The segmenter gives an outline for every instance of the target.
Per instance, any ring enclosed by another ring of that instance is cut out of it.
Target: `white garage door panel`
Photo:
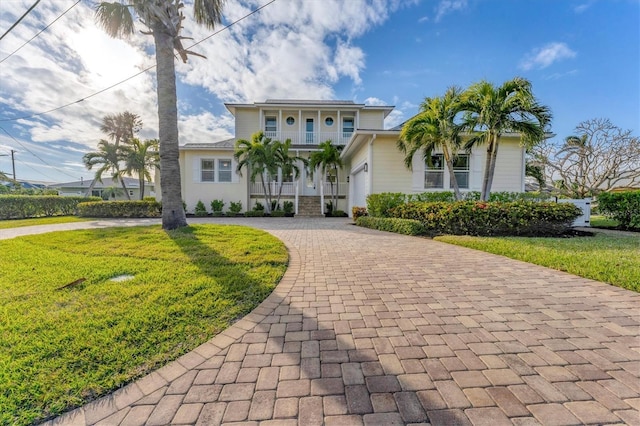
[[[359,207],[366,207],[365,182],[365,174],[363,170],[353,175],[353,192],[352,205]]]

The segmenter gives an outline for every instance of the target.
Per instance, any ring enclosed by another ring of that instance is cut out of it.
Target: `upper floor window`
[[[266,118],[265,116],[265,132],[270,132],[275,133],[277,130],[277,121],[276,117],[271,117],[267,116]]]
[[[355,128],[354,123],[354,118],[352,117],[347,117],[343,118],[343,133],[347,134],[348,133],[353,133]]]
[[[325,120],[325,124],[328,128],[329,127],[333,126],[334,122],[334,119],[331,117],[327,117]]]
[[[286,121],[287,125],[291,126],[292,125],[296,122],[295,121],[294,117],[290,116],[286,118]]]

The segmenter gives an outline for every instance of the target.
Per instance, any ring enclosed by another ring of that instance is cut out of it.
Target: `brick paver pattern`
[[[221,219],[214,222],[249,224],[266,230],[285,242],[290,252],[289,270],[273,294],[248,316],[208,342],[178,360],[115,393],[56,419],[49,424],[153,425],[177,424],[330,425],[382,425],[405,424],[514,425],[640,424],[640,294],[546,268],[429,240],[358,228],[345,219]]]

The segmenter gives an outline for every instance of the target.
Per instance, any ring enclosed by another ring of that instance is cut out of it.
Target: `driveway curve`
[[[176,361],[106,397],[57,418],[47,424],[159,425],[170,424],[336,425],[449,424],[467,425],[592,424],[640,424],[640,294],[531,264],[434,241],[359,228],[342,219],[274,219],[194,219],[192,223],[236,223],[264,229],[284,241],[290,252],[290,266],[276,290],[253,312],[216,337]],[[74,224],[78,227],[90,227],[91,222]]]

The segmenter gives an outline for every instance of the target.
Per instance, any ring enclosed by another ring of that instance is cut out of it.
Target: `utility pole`
[[[13,177],[14,183],[16,179],[15,166],[15,159],[14,155],[16,152],[16,151],[12,149],[10,150],[11,154],[12,168],[13,173]],[[0,154],[0,156],[8,156],[8,154]]]

